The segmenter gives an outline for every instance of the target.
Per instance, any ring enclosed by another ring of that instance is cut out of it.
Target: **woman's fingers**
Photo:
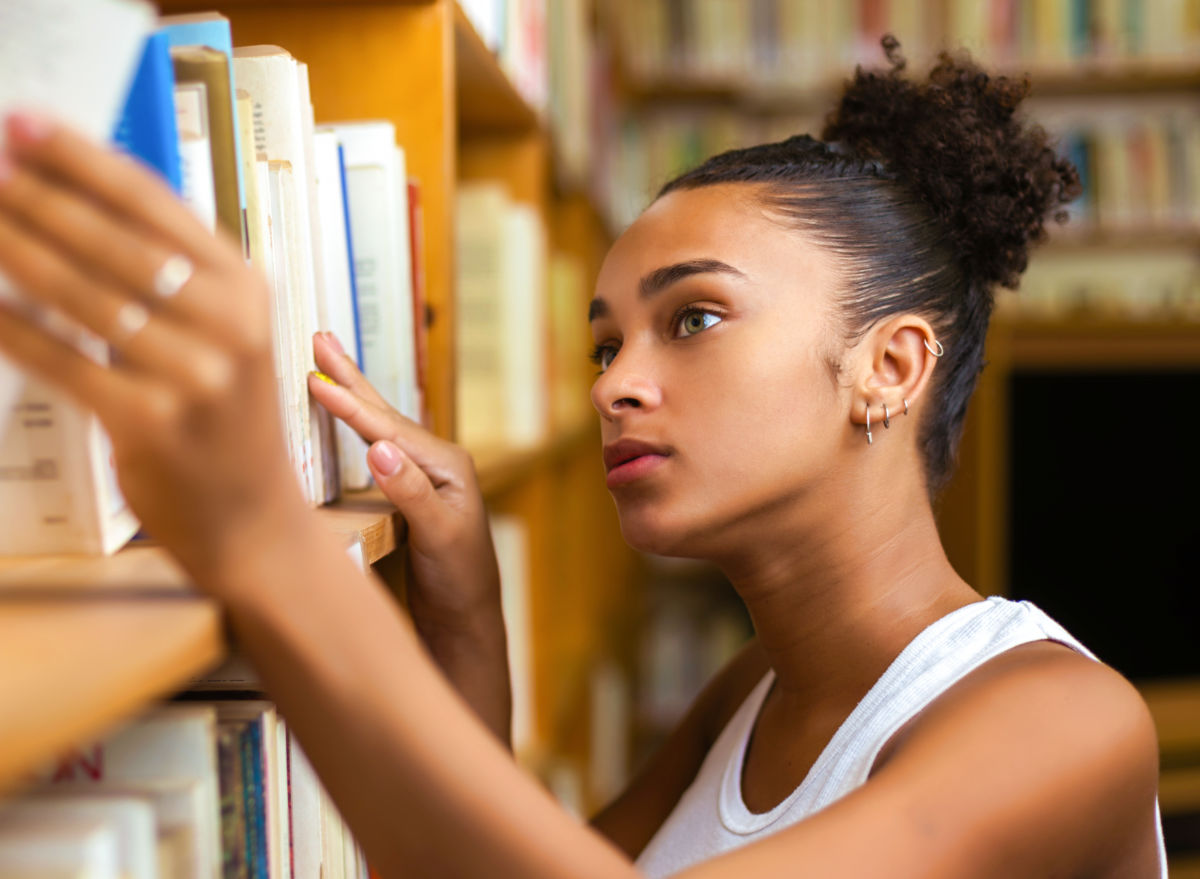
[[[124,365],[135,370],[159,375],[191,390],[204,389],[230,365],[203,337],[188,332],[175,322],[160,318],[151,321],[151,312],[141,304],[120,295],[108,285],[80,273],[78,269],[41,241],[13,223],[0,211],[0,264],[9,278],[31,298],[72,316],[79,324],[110,343],[120,356]]]
[[[353,359],[346,354],[340,343],[332,333],[316,333],[313,340],[315,360],[320,370],[331,377],[339,384],[367,402],[384,409],[389,408],[387,402],[361,372]]]
[[[308,385],[311,395],[334,416],[345,422],[370,445],[384,439],[404,448],[405,453],[423,472],[437,490],[452,488],[461,494],[474,483],[474,472],[472,460],[460,447],[439,438],[397,412],[383,401],[378,404],[364,399],[348,388],[336,383],[330,383],[315,374],[309,374]]]
[[[308,384],[311,395],[333,415],[346,423],[368,443],[393,438],[397,431],[398,414],[389,408],[364,399],[341,384],[332,384],[313,374],[309,374]]]
[[[170,245],[140,228],[132,221],[26,161],[12,163],[0,181],[0,216],[46,253],[52,253],[61,265],[56,275],[75,274],[88,280],[89,284],[60,284],[47,291],[47,284],[24,283],[27,294],[51,293],[53,305],[90,326],[88,315],[95,307],[91,287],[106,286],[125,299],[139,300],[156,313],[170,314],[181,322],[193,324],[205,334],[219,338],[229,334],[230,328],[248,326],[254,322],[253,311],[266,305],[251,295],[230,295],[237,287],[229,282],[233,273],[170,250]],[[106,326],[92,327],[104,335]],[[245,267],[239,265],[234,272],[245,273]]]
[[[61,178],[65,183],[92,198],[97,204],[129,219],[162,240],[172,252],[182,252],[195,263],[228,266],[241,259],[238,250],[217,239],[179,199],[164,182],[133,159],[101,146],[57,123],[31,114],[11,114],[7,120],[8,150],[18,161],[51,177]]]
[[[448,510],[428,476],[399,446],[387,440],[381,440],[371,445],[367,454],[367,462],[377,485],[404,516],[418,543],[422,541],[422,532],[441,533]]]
[[[27,318],[15,312],[11,305],[0,303],[0,351],[16,364],[35,376],[50,381],[82,405],[96,412],[102,419],[125,410],[138,397],[139,389],[137,382],[130,375],[104,367],[85,356],[72,346],[33,326]]]

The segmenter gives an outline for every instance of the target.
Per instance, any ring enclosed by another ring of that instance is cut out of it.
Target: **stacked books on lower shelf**
[[[364,879],[369,875],[361,852],[282,717],[271,703],[252,698],[170,703],[153,709],[102,740],[85,743],[35,774],[25,792],[0,804],[0,875],[26,878],[71,876],[92,879],[205,879],[244,877],[294,877]]]
[[[419,185],[407,179],[404,153],[390,121],[372,120],[317,125],[310,100],[308,66],[279,46],[233,47],[229,21],[216,12],[155,18],[140,0],[97,0],[86,25],[76,15],[58,14],[59,0],[34,0],[0,32],[0,55],[37,60],[44,55],[71,59],[56,84],[64,93],[76,92],[96,68],[127,70],[108,84],[115,116],[92,130],[112,132],[119,145],[158,171],[209,228],[242,246],[244,256],[267,279],[272,313],[274,359],[288,452],[307,499],[314,505],[334,500],[341,490],[367,487],[364,444],[348,429],[340,427],[309,398],[306,380],[314,365],[311,339],[316,331],[332,331],[389,403],[417,421],[424,412],[419,357],[426,323],[421,271]],[[6,432],[0,419],[0,508],[8,526],[0,536],[0,555],[114,552],[138,527],[118,491],[104,434],[97,423],[48,386],[27,381]],[[41,67],[29,61],[0,89],[0,110],[32,104],[75,124],[79,113],[68,100],[48,101]],[[80,330],[83,345],[106,357],[107,346]]]

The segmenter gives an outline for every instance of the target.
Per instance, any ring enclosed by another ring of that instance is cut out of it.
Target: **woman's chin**
[[[695,541],[690,539],[691,530],[672,523],[663,522],[658,516],[653,519],[645,516],[623,513],[620,517],[621,532],[626,542],[637,551],[655,555],[692,558],[697,557]]]

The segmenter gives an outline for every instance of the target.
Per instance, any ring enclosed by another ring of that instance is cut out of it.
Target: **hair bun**
[[[903,184],[910,186],[942,225],[964,271],[972,282],[1015,288],[1027,264],[1029,247],[1045,238],[1044,222],[1050,214],[1061,222],[1067,217],[1062,207],[1081,192],[1077,170],[1049,146],[1047,133],[1039,126],[1025,124],[1014,112],[1030,90],[1028,80],[988,75],[966,56],[956,57],[943,51],[925,83],[903,78],[905,63],[897,40],[889,34],[880,41],[891,68],[885,71],[865,71],[859,66],[835,109],[828,116],[822,138],[867,159],[877,160]]]

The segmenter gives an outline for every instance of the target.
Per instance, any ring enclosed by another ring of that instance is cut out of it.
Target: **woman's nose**
[[[652,409],[658,406],[662,397],[661,389],[643,366],[634,362],[633,353],[626,346],[614,359],[609,367],[596,379],[591,392],[593,405],[602,417],[610,420],[634,410]]]

